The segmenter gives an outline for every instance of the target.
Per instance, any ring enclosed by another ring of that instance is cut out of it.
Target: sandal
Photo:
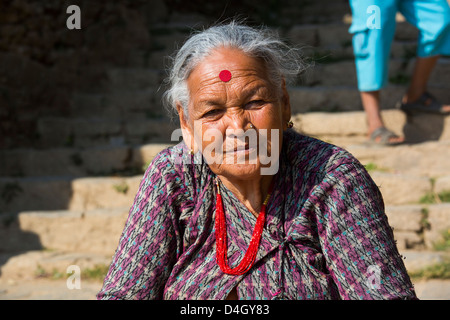
[[[425,91],[419,99],[413,102],[407,103],[399,102],[396,107],[398,108],[406,113],[419,112],[431,113],[443,115],[450,114],[450,111],[444,111],[442,103],[438,102],[434,96]]]
[[[399,136],[394,133],[386,128],[384,127],[379,127],[378,129],[374,130],[370,136],[370,138],[369,142],[372,144],[383,146],[395,146],[403,143],[403,141],[399,142],[395,142],[389,141],[393,138],[399,138]]]

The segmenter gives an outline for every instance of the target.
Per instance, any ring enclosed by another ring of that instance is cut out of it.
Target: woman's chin
[[[231,178],[236,179],[243,180],[258,179],[261,175],[261,169],[259,164],[220,164],[218,165],[210,165],[211,170],[216,174],[225,176],[231,179]]]

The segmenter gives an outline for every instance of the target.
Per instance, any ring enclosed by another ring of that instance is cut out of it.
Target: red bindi
[[[224,82],[228,82],[230,81],[232,76],[230,71],[228,70],[222,70],[219,75],[219,78]]]

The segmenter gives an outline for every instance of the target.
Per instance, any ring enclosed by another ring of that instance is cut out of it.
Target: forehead
[[[269,83],[265,64],[262,60],[248,56],[238,49],[230,48],[221,48],[214,51],[196,66],[188,78],[188,84],[191,95],[196,95],[209,90],[220,91],[224,91],[230,88],[239,89],[256,82],[265,83]],[[231,75],[230,81],[223,81],[220,76],[221,72],[225,70],[229,71]]]

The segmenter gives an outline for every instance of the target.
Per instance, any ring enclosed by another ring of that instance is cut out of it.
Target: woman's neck
[[[257,179],[247,180],[235,179],[219,175],[220,182],[238,198],[256,217],[258,216],[262,205],[269,192],[270,185],[274,177],[274,176],[263,175],[258,177]]]

